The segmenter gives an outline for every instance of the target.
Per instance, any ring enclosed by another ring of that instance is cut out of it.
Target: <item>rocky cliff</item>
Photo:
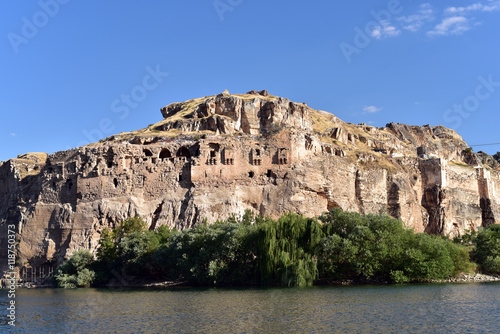
[[[7,224],[15,225],[18,235],[18,265],[25,270],[44,272],[77,249],[85,248],[95,251],[102,230],[113,226],[123,219],[138,214],[154,229],[161,225],[180,228],[190,227],[206,218],[210,223],[251,209],[254,213],[276,217],[290,210],[312,217],[334,207],[365,213],[385,213],[401,219],[416,231],[452,235],[497,222],[500,216],[496,189],[500,181],[500,173],[470,150],[467,145],[456,132],[441,126],[413,126],[391,123],[382,128],[346,123],[327,112],[311,109],[305,104],[270,95],[265,91],[234,95],[225,92],[221,94],[173,104],[161,109],[163,120],[142,130],[116,135],[94,144],[50,155],[39,153],[26,154],[0,164],[0,221],[2,232],[0,237],[1,265],[7,265]]]

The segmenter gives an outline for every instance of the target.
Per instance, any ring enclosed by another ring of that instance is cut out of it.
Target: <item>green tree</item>
[[[376,277],[389,279],[390,273],[400,262],[400,257],[409,232],[403,227],[402,222],[385,215],[368,215],[364,216],[357,213],[343,212],[339,208],[334,208],[329,212],[322,215],[320,219],[323,223],[323,229],[326,237],[322,240],[322,246],[319,257],[322,277],[332,279],[344,279],[348,278],[369,279]]]
[[[211,285],[222,284],[255,284],[255,268],[253,264],[255,256],[252,248],[256,241],[250,242],[255,235],[255,227],[238,222],[229,223],[217,222],[211,225],[202,224],[175,234],[168,243],[161,246],[154,252],[153,259],[155,264],[160,272],[171,279],[185,281],[191,284]]]
[[[477,236],[477,231],[473,230],[465,230],[465,233],[461,235],[457,236],[454,237],[453,242],[459,244],[466,246],[472,246],[474,245],[474,241]]]
[[[147,224],[138,216],[129,218],[119,223],[118,226],[111,230],[105,228],[101,234],[101,236],[97,252],[97,256],[98,260],[108,262],[113,261],[120,257],[121,251],[120,244],[122,239],[135,232],[143,232],[147,231]]]
[[[336,208],[320,216],[325,236],[320,242],[321,247],[318,256],[319,261],[320,277],[327,279],[353,279],[368,280],[376,278],[400,283],[414,280],[431,279],[443,279],[464,272],[468,272],[474,269],[474,265],[470,261],[466,248],[438,237],[425,234],[415,234],[412,230],[405,228],[401,221],[384,215],[362,215],[355,213],[344,212]]]
[[[152,231],[146,231],[136,231],[128,234],[121,239],[118,249],[120,250],[120,261],[124,266],[127,273],[134,274],[142,274],[149,273],[152,271],[151,260],[152,253],[159,247],[159,235]]]
[[[87,287],[91,285],[95,277],[95,272],[88,268],[93,264],[94,260],[92,253],[88,250],[79,250],[81,251],[76,251],[70,259],[62,263],[57,269],[54,277],[58,286],[65,288]]]
[[[457,276],[462,273],[468,273],[472,272],[476,270],[476,264],[471,261],[470,256],[470,252],[469,247],[460,244],[454,243],[447,241],[446,246],[454,265],[453,276]]]
[[[500,274],[500,225],[495,224],[483,229],[479,232],[475,241],[476,249],[474,253],[475,258],[480,267],[483,272],[493,274]]]
[[[317,260],[316,255],[322,235],[321,226],[317,220],[301,216],[294,213],[289,213],[280,217],[277,222],[269,218],[262,220],[259,224],[259,265],[262,283],[267,284],[276,284],[286,286],[310,286],[318,277]]]
[[[127,219],[121,222],[112,230],[106,229],[102,232],[97,252],[97,262],[94,266],[97,276],[97,281],[102,284],[107,282],[112,278],[111,274],[113,271],[122,272],[134,275],[139,274],[145,276],[152,274],[153,268],[151,264],[151,257],[153,253],[159,245],[161,238],[168,238],[167,233],[163,228],[160,234],[148,230],[147,225],[138,215]]]
[[[413,235],[409,240],[405,250],[402,256],[402,270],[409,279],[444,279],[452,276],[454,269],[454,264],[446,245],[446,241],[441,238],[436,236],[421,233]]]

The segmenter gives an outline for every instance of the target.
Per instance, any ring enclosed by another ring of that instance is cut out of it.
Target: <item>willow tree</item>
[[[318,277],[317,260],[315,254],[322,236],[322,230],[317,220],[305,217],[293,213],[289,213],[281,217],[278,221],[267,218],[259,222],[259,229],[260,235],[259,242],[259,266],[261,277],[262,284],[275,284],[287,286],[310,286]]]

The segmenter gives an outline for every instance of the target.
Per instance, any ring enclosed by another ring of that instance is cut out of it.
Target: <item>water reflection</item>
[[[180,288],[169,290],[138,290],[116,291],[92,289],[64,290],[59,289],[27,290],[18,290],[18,311],[17,332],[36,333],[200,333],[329,333],[362,332],[397,333],[447,332],[456,333],[481,332],[496,332],[500,323],[497,316],[500,312],[500,283],[483,284],[402,285],[394,286],[322,287],[299,289],[192,289]],[[3,291],[0,295],[0,305],[5,308],[7,297]],[[0,327],[3,333],[10,329],[3,320]]]

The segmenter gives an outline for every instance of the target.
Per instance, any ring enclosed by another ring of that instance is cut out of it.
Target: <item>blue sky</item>
[[[421,125],[442,125],[456,129],[469,144],[499,143],[500,69],[500,0],[426,2],[413,0],[311,1],[216,0],[148,1],[40,0],[36,1],[3,1],[0,5],[0,88],[1,92],[0,161],[28,152],[53,152],[78,146],[124,131],[136,130],[161,120],[160,108],[170,103],[218,93],[227,88],[232,94],[264,89],[271,93],[333,113],[345,121],[380,126],[393,122]],[[500,152],[500,144],[474,148],[491,153]]]

